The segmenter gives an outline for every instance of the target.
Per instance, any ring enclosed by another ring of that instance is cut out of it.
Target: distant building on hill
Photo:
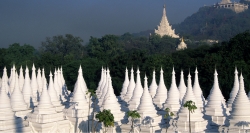
[[[221,9],[219,8],[229,9],[237,13],[243,12],[244,11],[248,9],[248,5],[246,4],[241,3],[237,2],[232,2],[229,0],[222,0],[220,3],[214,4],[214,7],[217,8]]]
[[[165,35],[169,36],[173,38],[179,38],[179,36],[175,34],[175,30],[171,28],[173,27],[169,24],[166,14],[166,7],[164,4],[163,11],[163,15],[161,20],[160,25],[157,26],[157,29],[155,29],[155,34],[157,34],[161,36],[161,37]]]
[[[177,46],[176,50],[183,50],[187,48],[187,45],[184,41],[183,37],[182,36],[180,44]]]

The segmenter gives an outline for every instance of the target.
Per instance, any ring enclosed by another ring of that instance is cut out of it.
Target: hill
[[[228,40],[232,37],[240,33],[250,29],[250,11],[249,9],[244,12],[238,13],[238,14],[230,10],[226,9],[219,9],[212,7],[201,7],[198,11],[185,19],[182,23],[174,25],[173,26],[176,30],[176,32],[183,36],[189,36],[194,39],[197,40],[207,39],[222,40],[220,41]]]

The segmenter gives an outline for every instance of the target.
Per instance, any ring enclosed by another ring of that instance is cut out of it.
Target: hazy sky
[[[61,35],[70,34],[81,37],[84,41],[84,43],[88,42],[89,36],[100,37],[106,34],[113,34],[120,35],[126,32],[135,33],[155,28],[159,24],[162,14],[162,8],[164,3],[166,3],[167,16],[170,23],[174,24],[182,22],[187,17],[198,11],[199,7],[206,5],[212,5],[219,0],[2,0],[0,3],[0,47],[7,47],[11,44],[16,42],[22,44],[29,44],[35,46],[36,48],[40,46],[41,42],[45,40],[45,37],[51,37],[57,35]]]

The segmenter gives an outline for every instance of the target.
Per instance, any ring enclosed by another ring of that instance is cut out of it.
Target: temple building
[[[161,36],[161,37],[165,35],[169,36],[173,38],[179,38],[179,36],[175,34],[175,30],[171,28],[173,27],[169,24],[166,14],[166,7],[164,4],[163,11],[163,15],[161,20],[160,25],[157,26],[157,29],[155,29],[155,34],[157,34]]]
[[[183,50],[187,48],[187,45],[184,41],[183,37],[182,36],[180,44],[177,46],[176,50]]]
[[[220,3],[214,4],[215,9],[216,8],[220,8],[218,9],[222,8],[226,9],[230,9],[235,12],[238,13],[242,12],[248,9],[248,5],[242,3],[236,2],[232,2],[229,0],[222,0]]]

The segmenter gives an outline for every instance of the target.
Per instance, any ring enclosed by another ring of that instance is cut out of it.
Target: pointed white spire
[[[103,81],[104,77],[104,70],[102,66],[101,73],[101,78],[98,84],[98,86],[96,90],[96,93],[99,93],[100,91],[101,85]]]
[[[141,84],[140,74],[139,67],[137,70],[137,77],[136,84],[134,89],[133,94],[129,102],[128,101],[129,105],[128,108],[131,110],[136,110],[137,108],[140,103],[140,99],[142,95],[143,91],[143,88]]]
[[[194,81],[193,90],[195,96],[197,100],[196,105],[199,107],[204,107],[205,105],[205,99],[203,95],[202,91],[199,84],[198,75],[197,66],[195,72],[195,77]]]
[[[223,125],[225,121],[223,119],[227,116],[226,107],[223,101],[225,101],[223,96],[219,87],[218,79],[217,75],[218,75],[216,70],[215,68],[214,79],[214,83],[212,89],[210,90],[210,94],[209,94],[207,103],[205,107],[205,114],[208,116],[213,117],[215,117],[211,120],[215,123],[219,125]],[[220,118],[221,117],[223,118]]]
[[[23,88],[24,80],[23,69],[21,65],[19,75],[19,86],[21,92]]]
[[[149,91],[152,98],[155,96],[157,88],[158,88],[155,77],[155,71],[154,69],[153,73],[151,85],[150,84]]]
[[[48,92],[50,96],[52,104],[55,106],[54,104],[55,102],[59,102],[59,100],[56,90],[54,88],[53,77],[52,79],[53,76],[50,70],[50,76],[49,74],[50,77],[48,89]]]
[[[241,73],[240,78],[239,89],[237,94],[232,104],[232,108],[231,115],[229,119],[230,124],[229,129],[230,132],[230,128],[248,129],[249,129],[249,126],[247,126],[250,122],[250,111],[249,113],[250,107],[250,103],[245,91],[244,87],[244,83],[242,74]],[[239,124],[243,124],[242,125],[238,126]]]
[[[155,108],[150,94],[148,90],[147,76],[145,74],[144,82],[144,86],[143,93],[141,97],[139,106],[138,107],[138,111],[142,116],[147,117],[155,118],[157,116],[157,112]]]
[[[230,97],[227,103],[227,104],[230,110],[232,105],[232,104],[239,90],[239,85],[238,72],[236,67],[235,66],[235,70],[234,75],[235,73],[234,80],[234,84],[232,90],[230,94]]]
[[[41,93],[42,91],[43,86],[41,73],[41,69],[39,68],[38,67],[37,76],[37,80],[38,88],[38,92]]]
[[[102,92],[105,86],[107,79],[107,72],[105,68],[103,71],[103,80],[101,84],[99,92],[97,93],[97,97],[100,98],[102,94]]]
[[[172,76],[172,81],[168,94],[168,96],[164,104],[164,105],[163,109],[166,110],[164,109],[169,108],[171,111],[176,112],[179,110],[180,106],[179,91],[176,84],[175,73],[174,69],[173,67]]]
[[[180,100],[181,102],[186,92],[186,88],[187,88],[185,84],[184,79],[183,70],[181,70],[180,83],[178,87],[180,94]]]
[[[124,96],[124,100],[127,102],[130,100],[133,94],[133,93],[135,86],[134,75],[133,66],[131,69],[131,74],[130,81],[128,86],[126,95]]]
[[[47,88],[46,82],[44,79],[43,84],[43,88],[42,93],[40,97],[40,100],[38,104],[38,108],[53,108],[53,107],[50,96],[49,96]]]
[[[14,89],[15,83],[15,75],[16,69],[14,64],[11,70],[11,75],[9,79],[10,83],[9,88],[10,89],[9,92],[11,95]],[[14,77],[14,78],[13,79],[13,77]]]
[[[178,117],[177,126],[179,131],[187,131],[188,127],[189,119],[189,111],[187,107],[183,107],[183,106],[186,102],[191,100],[192,102],[196,103],[197,100],[196,99],[192,89],[191,78],[190,72],[189,71],[187,85],[187,89],[182,101],[182,105],[178,113]],[[199,108],[197,108],[192,114],[191,120],[192,124],[192,132],[203,132],[205,129],[206,131],[207,121],[203,119],[203,114],[201,109]]]
[[[9,87],[8,82],[7,70],[5,66],[3,70],[2,82],[3,81],[3,80],[6,81],[1,83],[3,84],[1,85],[5,84],[5,86],[6,94],[10,94],[9,89],[10,91]]]
[[[12,112],[10,99],[9,98],[7,94],[6,93],[6,85],[7,83],[6,78],[2,78],[2,86],[0,90],[0,110],[5,109],[7,110],[5,111]]]
[[[25,78],[22,92],[24,99],[25,103],[27,104],[29,108],[33,108],[34,107],[34,103],[32,102],[36,102],[36,99],[33,99],[33,93],[30,82],[29,71],[28,67],[26,65],[25,74]]]
[[[160,75],[160,79],[158,87],[154,98],[153,99],[154,103],[157,107],[162,108],[162,104],[166,101],[167,97],[167,89],[165,85],[163,75],[163,71],[161,67]]]
[[[58,78],[57,74],[57,70],[55,68],[54,75],[54,83],[53,81],[54,85],[54,89],[56,90],[58,97],[61,97],[60,92],[60,88],[58,84],[58,81],[57,76]]]
[[[33,62],[32,70],[31,85],[33,96],[33,97],[38,99],[39,96],[38,91],[38,85],[36,77],[36,71],[35,73],[36,69],[34,64]]]
[[[13,79],[11,80],[15,82],[15,86],[13,91],[11,95],[11,104],[13,111],[17,111],[26,110],[28,109],[28,107],[24,100],[23,96],[20,90],[17,75],[16,77],[17,73],[16,74],[14,70],[13,73],[14,74],[12,78]]]
[[[129,80],[127,67],[126,66],[125,75],[125,80],[124,80],[122,89],[121,93],[120,97],[121,96],[122,99],[124,96],[127,92],[127,88],[129,84]]]

